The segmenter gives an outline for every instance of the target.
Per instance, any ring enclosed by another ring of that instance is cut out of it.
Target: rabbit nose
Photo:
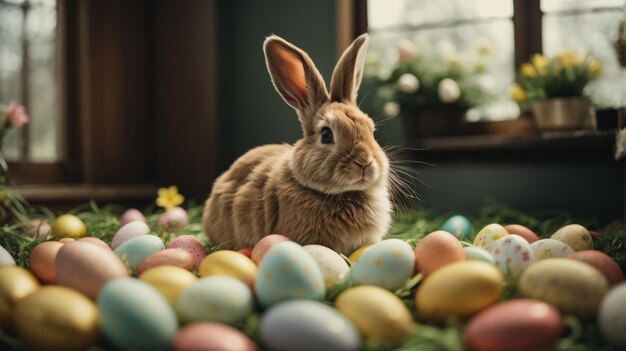
[[[358,165],[364,170],[372,163],[372,160],[367,161],[359,160],[360,161],[355,160],[354,162]]]

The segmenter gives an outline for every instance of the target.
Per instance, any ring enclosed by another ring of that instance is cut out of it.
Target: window
[[[3,149],[9,161],[53,162],[57,160],[56,137],[57,112],[56,71],[56,0],[0,0],[0,102],[5,103],[15,101],[26,106],[31,122],[22,129],[7,136]]]
[[[389,74],[385,70],[397,60],[396,45],[399,39],[408,38],[417,44],[418,53],[426,53],[453,49],[460,55],[459,60],[471,60],[461,56],[478,45],[487,45],[492,48],[493,54],[489,62],[485,62],[486,72],[481,78],[481,83],[493,96],[492,101],[467,114],[468,120],[499,120],[516,118],[520,111],[508,97],[507,90],[515,76],[516,67],[533,53],[542,51],[549,55],[564,49],[582,52],[590,52],[601,60],[604,66],[603,76],[589,86],[589,93],[596,105],[613,107],[626,105],[626,73],[619,67],[612,44],[617,32],[619,20],[624,18],[623,0],[447,0],[439,1],[417,0],[368,0],[368,30],[371,35],[370,60],[380,63],[371,74],[382,75]]]

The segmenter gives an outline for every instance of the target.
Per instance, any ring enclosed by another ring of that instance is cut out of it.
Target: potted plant
[[[584,90],[588,83],[598,77],[602,69],[600,62],[588,54],[583,56],[569,51],[563,51],[552,57],[547,57],[540,54],[535,54],[530,61],[522,64],[516,82],[510,87],[510,95],[512,99],[520,104],[523,109],[531,109],[538,129],[542,131],[556,131],[590,129],[595,129],[595,121],[593,103],[584,95]]]
[[[460,133],[465,113],[468,109],[484,103],[489,95],[479,79],[485,72],[485,59],[490,53],[490,48],[485,44],[471,51],[459,53],[450,42],[440,42],[436,49],[419,52],[414,42],[405,38],[397,43],[397,61],[390,67],[379,67],[381,62],[369,60],[368,65],[369,72],[383,69],[387,74],[369,76],[377,90],[377,97],[382,103],[384,113],[390,116],[401,115],[406,126],[405,130],[409,139],[438,136],[453,135]],[[430,43],[421,43],[420,48],[430,47]]]

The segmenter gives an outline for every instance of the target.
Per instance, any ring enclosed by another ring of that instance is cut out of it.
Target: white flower
[[[452,43],[448,41],[443,40],[439,42],[438,42],[436,46],[438,55],[445,61],[449,61],[458,60],[458,53],[456,47]]]
[[[455,80],[449,78],[445,78],[440,81],[438,88],[438,92],[440,100],[445,103],[452,103],[458,100],[460,96],[460,90],[459,86]]]
[[[414,93],[418,90],[419,86],[419,81],[415,75],[409,73],[405,73],[400,76],[398,80],[398,87],[401,92],[409,94]]]
[[[385,114],[391,117],[397,116],[399,114],[400,110],[400,106],[398,103],[394,102],[388,102],[383,106],[383,110]]]
[[[403,63],[409,63],[415,60],[417,54],[417,50],[414,42],[408,39],[402,39],[397,42],[398,60]]]

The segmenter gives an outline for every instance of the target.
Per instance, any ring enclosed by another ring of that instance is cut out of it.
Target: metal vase
[[[565,131],[589,129],[596,129],[595,112],[593,104],[588,99],[581,97],[575,97],[571,98],[554,98],[542,101],[533,102],[532,109],[537,129],[541,131]]]

